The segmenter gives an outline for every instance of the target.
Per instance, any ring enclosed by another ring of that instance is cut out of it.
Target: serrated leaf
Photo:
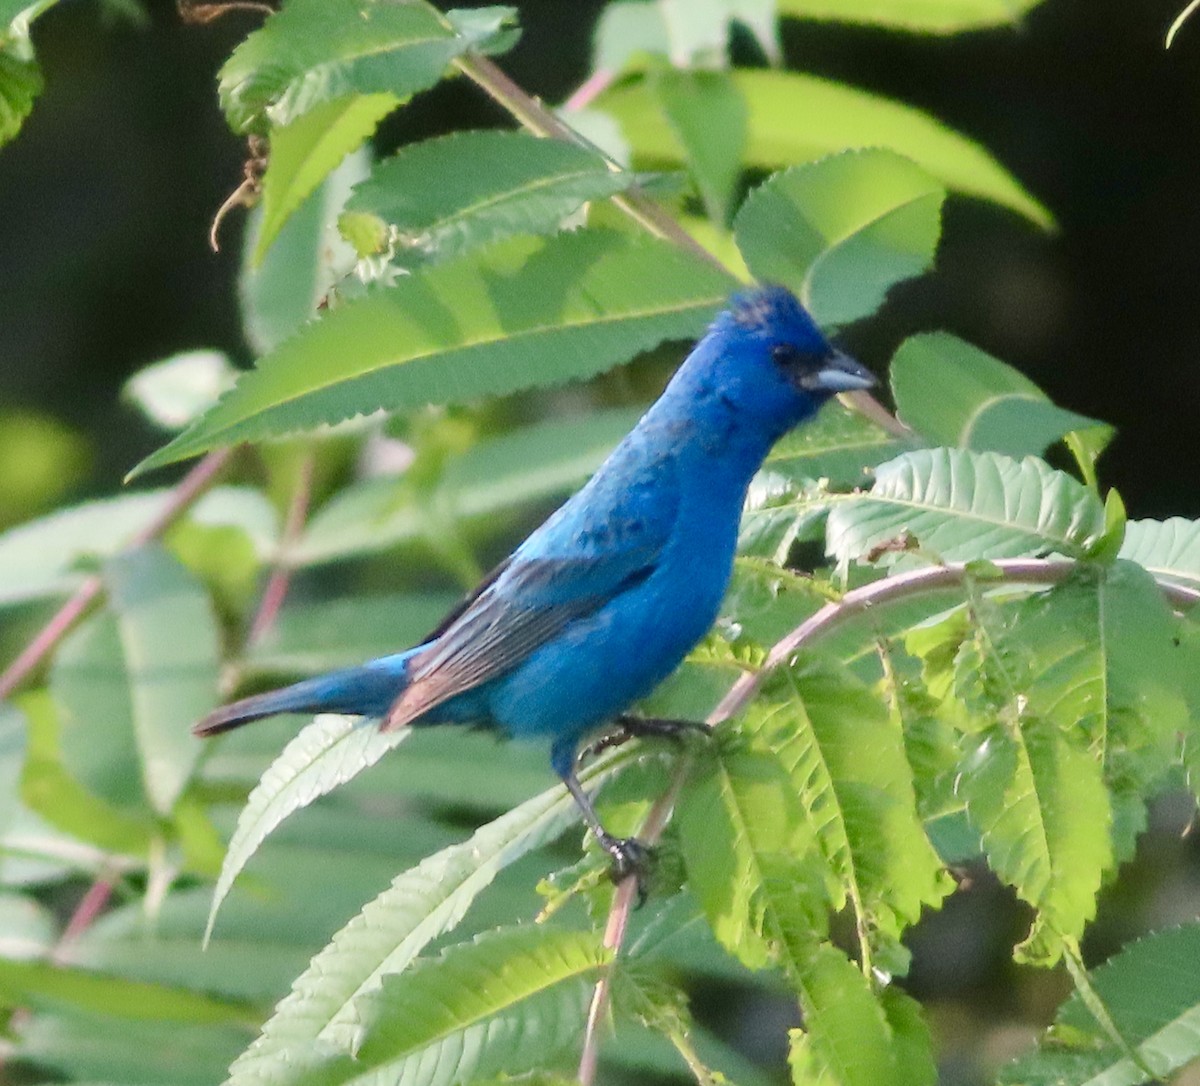
[[[1159,579],[1200,589],[1200,522],[1173,516],[1164,521],[1148,520],[1129,521],[1126,526],[1124,539],[1118,557],[1136,562]]]
[[[234,131],[263,130],[268,122],[274,126],[286,125],[315,108],[346,96],[385,94],[401,99],[438,82],[452,58],[486,41],[507,19],[509,9],[490,9],[497,14],[471,34],[456,32],[454,24],[424,4],[398,4],[375,0],[292,0],[240,44],[221,70],[219,88],[222,107]]]
[[[884,147],[908,158],[952,190],[1007,206],[1042,227],[1051,226],[1051,215],[979,144],[948,128],[924,112],[853,87],[794,72],[770,70],[738,70],[730,77],[748,107],[748,135],[745,152],[745,165],[765,169],[785,168],[855,147]],[[649,80],[624,83],[606,92],[596,104],[616,117],[635,154],[635,161],[652,168],[683,163],[683,153],[661,110],[656,107]]]
[[[258,265],[288,219],[349,153],[357,149],[374,131],[380,120],[400,104],[400,99],[389,93],[353,95],[335,99],[318,106],[284,125],[276,127],[271,134],[268,165],[262,180],[261,213],[252,262]]]
[[[592,150],[559,140],[537,138],[524,132],[476,131],[457,133],[406,147],[376,166],[370,178],[357,186],[346,206],[347,216],[366,216],[382,225],[381,238],[394,240],[396,256],[401,264],[453,257],[511,234],[552,232],[587,201],[602,199],[634,185],[639,178],[633,173],[611,169],[603,157]]]
[[[474,900],[507,865],[557,837],[579,817],[573,800],[560,785],[523,804],[478,830],[470,839],[441,851],[403,874],[343,928],[315,958],[263,1028],[262,1036],[230,1068],[229,1086],[243,1086],[290,1083],[302,1079],[307,1070],[349,1049],[357,1033],[355,1002],[365,993],[379,988],[382,976],[404,970],[430,941],[454,927]],[[630,753],[619,751],[595,763],[580,775],[586,784],[600,783],[633,757]]]
[[[363,722],[357,718],[333,715],[321,715],[299,733],[264,773],[258,785],[247,800],[228,848],[214,892],[205,937],[209,938],[219,908],[237,876],[266,837],[289,815],[350,780],[410,736],[411,728],[384,732],[371,721]]]
[[[780,15],[829,21],[881,26],[904,31],[946,34],[989,27],[1018,26],[1022,16],[1038,5],[1042,0],[919,0],[903,4],[888,3],[884,0],[777,0]]]
[[[875,484],[869,492],[837,496],[832,502],[827,524],[827,553],[841,561],[860,559],[877,547],[908,535],[927,553],[948,561],[1057,553],[1083,558],[1105,531],[1104,510],[1099,498],[1075,479],[1030,456],[1020,461],[999,454],[942,448],[909,452],[877,468]],[[888,552],[877,557],[880,563],[892,564],[904,555]]]
[[[897,351],[888,370],[899,416],[932,443],[993,451],[1016,457],[1038,454],[1073,430],[1101,428],[1112,434],[1111,427],[1054,405],[1034,383],[1016,370],[957,337],[942,332],[910,337]],[[937,396],[929,395],[929,389],[936,387]]]
[[[1030,934],[1017,950],[1021,960],[1049,966],[1061,957],[1063,939],[1077,939],[1094,913],[1102,876],[1112,863],[1111,809],[1098,758],[1082,746],[1071,742],[1057,724],[1036,717],[1012,716],[978,734],[962,765],[958,786],[972,824],[979,831],[991,870],[1039,911]]]
[[[220,444],[279,436],[383,409],[398,410],[430,403],[453,403],[592,376],[665,339],[698,334],[724,299],[733,282],[720,272],[664,242],[588,230],[544,240],[513,239],[476,254],[406,276],[395,287],[344,306],[313,323],[266,358],[192,428],[139,465],[138,471],[176,461]]]
[[[863,973],[836,948],[826,944],[815,949],[799,967],[797,983],[806,1026],[803,1030],[791,1030],[789,1060],[794,1086],[875,1086],[885,1083],[907,1086],[931,1086],[938,1081],[930,1037],[914,999],[892,987],[876,993]]]
[[[397,1079],[418,1066],[436,1065],[436,1073],[422,1076],[428,1086],[447,1086],[476,1074],[531,1069],[568,1044],[576,1044],[589,997],[587,979],[612,958],[595,933],[550,930],[529,925],[485,933],[471,943],[452,946],[436,959],[418,963],[401,975],[385,977],[381,988],[362,997],[357,1003],[360,1026],[353,1060],[344,1060],[345,1073],[331,1076],[335,1082],[359,1075],[364,1070],[383,1070]]]
[[[1200,927],[1192,924],[1149,935],[1129,945],[1089,974],[1092,987],[1125,1045],[1119,1045],[1094,1016],[1078,991],[1060,1007],[1054,1023],[1037,1051],[1021,1057],[1001,1072],[999,1082],[1016,1086],[1112,1086],[1119,1083],[1131,1086],[1151,1080],[1167,1080],[1173,1072],[1200,1057]],[[1139,1068],[1128,1055],[1131,1049],[1144,1066]]]
[[[845,152],[779,172],[751,193],[736,216],[734,227],[738,245],[753,275],[761,281],[783,283],[795,291],[821,325],[839,325],[873,314],[893,284],[924,273],[932,264],[939,239],[945,190],[933,177],[906,158],[884,149]]]

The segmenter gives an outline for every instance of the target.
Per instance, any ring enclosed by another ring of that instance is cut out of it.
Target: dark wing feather
[[[501,675],[563,631],[570,622],[591,613],[651,575],[658,558],[657,546],[644,553],[625,553],[623,562],[610,555],[595,558],[545,559],[510,559],[486,586],[442,630],[440,637],[412,662],[409,685],[393,705],[382,726],[386,731],[401,727],[453,697]]]

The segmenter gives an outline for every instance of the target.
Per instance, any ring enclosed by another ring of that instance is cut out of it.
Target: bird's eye
[[[800,356],[800,352],[793,346],[789,344],[777,344],[771,348],[771,355],[774,362],[779,365],[784,367],[789,366],[797,362]]]

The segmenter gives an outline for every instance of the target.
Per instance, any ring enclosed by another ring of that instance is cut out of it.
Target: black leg
[[[617,885],[632,875],[636,880],[639,905],[644,903],[647,893],[647,877],[652,858],[650,850],[635,838],[618,838],[605,830],[590,799],[578,780],[574,766],[574,747],[556,744],[552,754],[552,763],[578,806],[585,822],[599,844],[612,860],[610,876]]]
[[[615,729],[587,746],[581,753],[580,758],[594,757],[606,750],[619,747],[633,738],[654,737],[677,739],[688,733],[711,735],[712,729],[707,723],[669,718],[641,717],[623,714],[614,719]]]

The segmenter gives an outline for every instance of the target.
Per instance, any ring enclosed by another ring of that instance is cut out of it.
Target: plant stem
[[[287,559],[288,549],[299,537],[304,527],[311,500],[316,461],[315,455],[311,450],[303,457],[287,514],[282,535],[263,595],[247,636],[247,645],[253,645],[259,642],[272,626],[289,590],[291,573]]]
[[[0,702],[9,697],[42,662],[87,611],[103,592],[103,578],[99,575],[89,575],[75,592],[0,676]],[[211,485],[232,456],[234,449],[221,449],[208,454],[187,474],[170,495],[158,515],[132,537],[124,549],[132,550],[160,537]]]

